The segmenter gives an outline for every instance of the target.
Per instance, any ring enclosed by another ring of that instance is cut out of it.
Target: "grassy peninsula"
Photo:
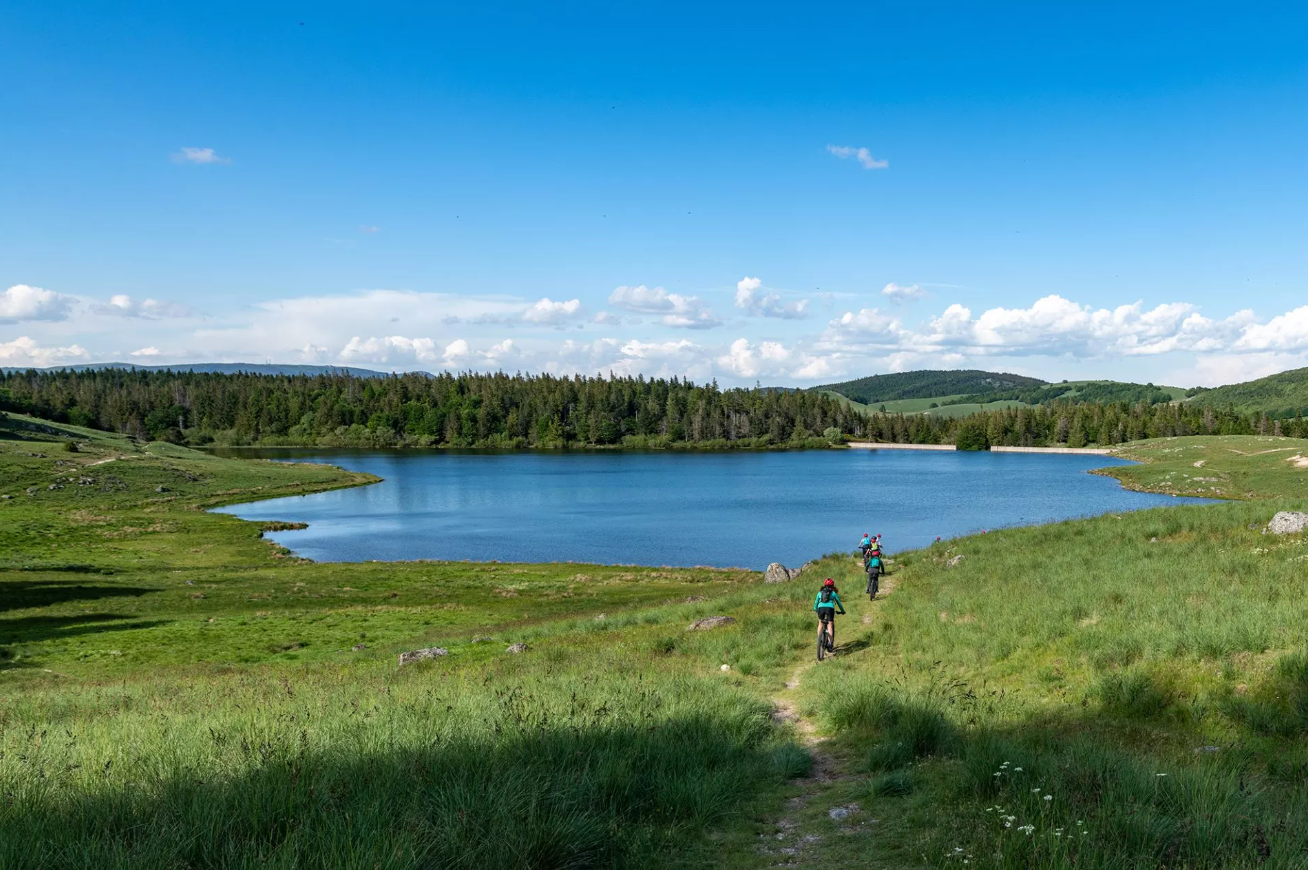
[[[1308,539],[1260,534],[1274,511],[1308,504],[1300,440],[1253,436],[1159,439],[1126,448],[1146,464],[1110,470],[1129,486],[1224,497],[1226,501],[989,533],[897,555],[885,598],[867,602],[853,558],[834,554],[792,584],[765,584],[752,572],[485,563],[314,564],[262,540],[260,526],[202,510],[219,503],[366,483],[337,469],[228,459],[12,416],[0,432],[0,538],[0,868],[16,867],[869,867],[1300,867],[1308,853],[1308,656],[1302,628],[1308,621]],[[848,601],[835,660],[812,664],[811,577],[836,576]],[[433,646],[447,655],[399,667],[397,653]],[[721,614],[736,622],[710,631],[687,631],[693,620]]]

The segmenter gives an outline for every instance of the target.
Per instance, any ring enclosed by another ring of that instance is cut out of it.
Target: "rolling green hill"
[[[1017,375],[972,370],[954,372],[929,370],[875,376],[814,388],[823,394],[865,413],[877,412],[961,417],[979,412],[1023,405],[1033,406],[1055,401],[1147,403],[1151,404],[1184,401],[1187,390],[1177,387],[1099,380],[1067,381],[1052,383]]]
[[[869,405],[908,399],[934,399],[943,396],[969,396],[977,394],[1043,387],[1047,382],[1018,375],[974,370],[950,371],[924,370],[871,376],[844,382],[819,386],[813,389],[838,393],[857,402]]]
[[[1217,408],[1232,406],[1238,411],[1246,413],[1266,412],[1272,418],[1292,417],[1301,414],[1308,414],[1308,368],[1301,368],[1280,373],[1256,380],[1203,391],[1187,400],[1193,404]]]

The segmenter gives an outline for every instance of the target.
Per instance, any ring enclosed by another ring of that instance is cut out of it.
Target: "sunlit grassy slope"
[[[818,681],[806,681],[808,713],[824,723],[851,775],[820,808],[799,814],[799,825],[820,830],[824,808],[855,800],[878,825],[830,840],[822,858],[831,866],[854,866],[873,855],[873,866],[1007,867],[1303,867],[1308,855],[1308,645],[1308,539],[1263,535],[1262,530],[1276,509],[1308,509],[1308,472],[1290,461],[1308,442],[1263,438],[1202,438],[1141,443],[1131,453],[1152,462],[1112,473],[1149,489],[1211,495],[1215,485],[1248,500],[1153,510],[974,536],[901,557],[895,593],[880,606],[867,649],[837,659]]]
[[[1308,507],[1307,471],[1289,460],[1308,442],[1257,438],[1173,439],[1130,446],[1148,464],[1110,470],[1134,487],[1243,499],[989,533],[897,555],[889,598],[867,602],[853,558],[831,555],[797,583],[766,585],[749,572],[544,565],[421,563],[337,565],[302,562],[260,538],[259,526],[199,509],[209,504],[366,482],[331,468],[216,459],[189,451],[19,421],[0,436],[0,519],[0,867],[772,867],[1092,867],[1301,867],[1308,852],[1308,653],[1308,541],[1260,534],[1276,509]],[[836,576],[849,606],[836,658],[812,668],[814,580]],[[817,748],[829,765],[812,781],[801,731],[773,716],[773,698],[797,679],[801,713],[829,740]],[[433,645],[449,653],[429,663],[398,667],[398,652]],[[737,622],[709,632],[687,632],[691,620],[723,613]],[[835,820],[829,810],[857,803],[853,816]]]

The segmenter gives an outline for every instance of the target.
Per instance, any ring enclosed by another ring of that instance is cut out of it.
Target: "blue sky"
[[[991,368],[1052,378],[1109,377],[1190,385],[1226,383],[1308,363],[1308,11],[1297,5],[1105,4],[1073,10],[1042,4],[706,4],[0,3],[0,365],[126,360],[155,364],[201,360],[342,363],[386,369],[488,369],[676,374],[731,383],[816,383],[907,368]]]

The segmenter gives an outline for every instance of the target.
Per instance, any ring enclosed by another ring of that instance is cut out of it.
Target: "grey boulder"
[[[794,576],[785,566],[779,563],[771,563],[767,568],[764,575],[764,583],[776,583],[789,582]]]
[[[400,654],[399,659],[399,663],[401,666],[425,660],[434,659],[448,655],[447,649],[436,647],[411,651]]]
[[[1308,528],[1308,513],[1300,512],[1283,511],[1275,514],[1266,528],[1266,532],[1279,535],[1300,533]]]
[[[506,648],[506,652],[512,654],[519,654],[527,651],[529,647],[526,643],[515,643]]]
[[[723,615],[704,618],[694,622],[688,627],[687,631],[696,631],[709,630],[726,625],[735,623],[737,621],[732,617]]]

